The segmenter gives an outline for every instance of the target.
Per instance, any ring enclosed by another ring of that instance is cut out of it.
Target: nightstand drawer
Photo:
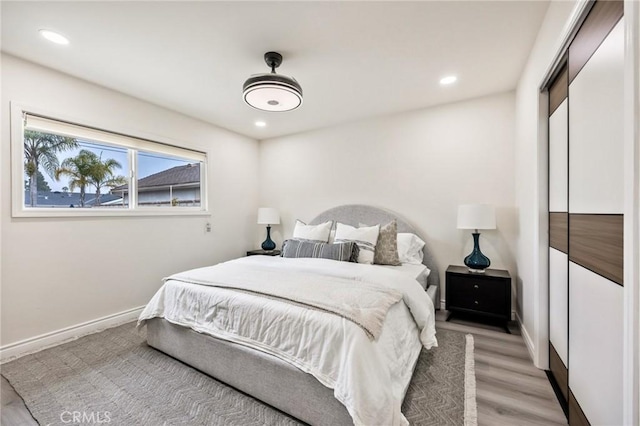
[[[447,297],[447,301],[452,306],[456,308],[466,309],[499,315],[504,315],[505,308],[508,304],[502,282],[490,281],[468,278],[464,278],[452,276],[449,283],[450,288]]]
[[[446,270],[446,310],[450,311],[447,321],[455,314],[469,314],[482,316],[503,322],[505,330],[509,333],[508,325],[511,315],[511,278],[508,272],[504,270],[488,269],[482,274],[470,272],[466,267],[451,265]]]

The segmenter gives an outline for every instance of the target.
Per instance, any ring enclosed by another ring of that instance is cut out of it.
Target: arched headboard
[[[316,225],[331,220],[358,227],[360,223],[370,225],[387,223],[396,218],[398,228],[398,232],[410,232],[417,235],[426,242],[425,246],[423,250],[424,254],[423,262],[431,271],[428,278],[428,286],[435,286],[439,291],[439,271],[433,255],[429,248],[429,242],[422,236],[407,222],[396,213],[383,209],[366,205],[343,205],[332,208],[321,213],[312,220],[309,224]]]

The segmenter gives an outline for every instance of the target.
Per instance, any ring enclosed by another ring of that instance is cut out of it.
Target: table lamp
[[[275,225],[280,224],[280,218],[278,210],[274,208],[258,208],[258,217],[257,224],[266,224],[267,234],[266,240],[261,245],[262,249],[266,251],[270,251],[275,250],[276,246],[275,242],[271,240],[270,233],[271,225]]]
[[[479,229],[496,229],[495,207],[491,205],[481,204],[467,204],[458,206],[457,229],[473,229],[474,248],[472,252],[464,259],[464,263],[468,268],[470,272],[480,273],[484,273],[486,268],[490,267],[490,260],[480,251],[479,242]]]

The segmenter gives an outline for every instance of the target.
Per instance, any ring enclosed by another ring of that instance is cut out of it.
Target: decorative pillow
[[[352,226],[344,224],[338,222],[335,235],[335,243],[354,241],[359,247],[358,263],[373,264],[376,243],[379,235],[380,226],[378,225],[367,227],[356,228]]]
[[[420,264],[422,263],[424,254],[423,250],[425,242],[416,235],[412,233],[397,233],[397,244],[399,259],[401,263]]]
[[[398,253],[397,242],[397,222],[394,218],[394,220],[384,225],[381,225],[377,242],[375,247],[374,260],[374,264],[397,266],[401,264]],[[359,227],[367,226],[360,223]]]
[[[293,238],[303,240],[315,242],[323,242],[325,243],[329,241],[329,235],[333,224],[332,220],[318,225],[308,225],[297,219],[293,234]]]
[[[334,244],[313,242],[293,239],[283,242],[282,257],[293,258],[320,258],[351,262],[357,262],[359,247],[355,242],[350,242]]]

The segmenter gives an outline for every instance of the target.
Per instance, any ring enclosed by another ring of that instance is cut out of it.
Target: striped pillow
[[[282,257],[291,258],[319,258],[330,259],[340,261],[353,262],[357,262],[359,250],[358,245],[354,242],[340,243],[334,244],[306,241],[294,239],[284,240],[282,251]]]
[[[373,264],[375,249],[378,238],[380,227],[380,225],[356,228],[352,226],[341,223],[337,223],[335,238],[335,243],[352,241],[356,243],[359,247],[358,263]]]

